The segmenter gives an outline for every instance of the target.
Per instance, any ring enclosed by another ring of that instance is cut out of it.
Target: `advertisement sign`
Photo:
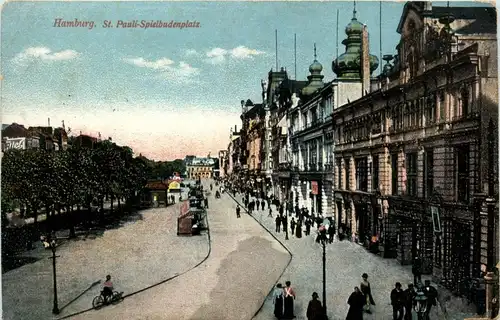
[[[311,184],[311,193],[314,195],[318,195],[318,182],[316,181],[312,181]]]
[[[6,150],[12,149],[25,150],[26,148],[26,138],[7,138],[6,141]]]

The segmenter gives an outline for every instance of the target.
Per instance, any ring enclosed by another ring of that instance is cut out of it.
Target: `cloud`
[[[220,64],[228,60],[238,60],[251,59],[255,56],[265,54],[265,52],[259,50],[248,48],[244,46],[239,46],[228,50],[220,48],[214,48],[206,53],[206,58],[207,56],[206,62],[214,64]]]
[[[187,57],[200,56],[200,53],[194,49],[187,49],[186,51],[185,49],[184,55]]]
[[[123,61],[130,64],[140,67],[154,70],[159,71],[158,76],[164,79],[175,82],[182,83],[189,83],[194,82],[194,77],[200,74],[200,69],[193,67],[184,61],[180,61],[177,65],[173,60],[166,58],[162,58],[155,61],[149,61],[143,58],[139,57],[137,58],[124,58]]]
[[[37,60],[42,61],[59,61],[72,60],[77,58],[81,54],[76,51],[68,49],[57,52],[52,52],[52,50],[46,47],[30,47],[18,54],[14,58],[14,63],[19,64],[24,64],[28,62],[32,62]]]

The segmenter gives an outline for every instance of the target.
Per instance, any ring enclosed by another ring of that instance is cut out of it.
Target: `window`
[[[318,116],[317,107],[315,107],[311,109],[311,125],[313,126],[317,124],[318,120]]]
[[[443,91],[442,90],[439,94],[439,105],[440,115],[439,117],[440,121],[444,121],[445,117],[445,92]]]
[[[436,121],[436,98],[434,94],[430,95],[432,96],[427,97],[426,106],[426,115],[425,113],[426,119],[426,125],[431,125],[435,123]]]
[[[350,190],[350,159],[346,159],[345,162],[345,169],[346,181],[346,185],[345,190]]]
[[[409,196],[416,197],[417,195],[417,153],[410,153],[406,155],[406,163],[407,185],[407,193]]]
[[[338,189],[343,189],[342,186],[342,170],[341,161],[342,160],[338,159],[336,164],[338,169],[337,180],[337,185]]]
[[[464,117],[465,117],[471,113],[469,100],[470,96],[469,91],[467,88],[462,88],[460,92],[460,101],[457,112],[456,113],[457,118]]]
[[[423,182],[424,186],[423,187],[424,197],[429,199],[432,195],[434,187],[433,174],[433,162],[434,164],[433,150],[431,149],[426,149],[424,155],[424,177]]]
[[[374,191],[379,189],[379,156],[377,155],[372,157],[372,190],[374,190]]]
[[[356,174],[356,190],[368,192],[368,176],[367,171],[368,167],[367,163],[367,159],[366,157],[364,158],[360,158],[355,160]]]
[[[391,179],[392,183],[392,193],[393,195],[397,195],[398,191],[398,155],[399,154],[395,153],[391,155],[391,159],[392,175]]]
[[[376,135],[374,134],[379,134],[381,131],[381,114],[382,113],[378,112],[374,114],[373,115],[371,119],[371,134]]]
[[[469,193],[469,145],[463,145],[455,147],[455,168],[456,176],[455,174],[456,186],[456,197],[458,202],[468,203]]]

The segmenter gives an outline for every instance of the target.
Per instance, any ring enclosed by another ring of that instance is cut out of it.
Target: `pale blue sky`
[[[190,153],[205,155],[210,151],[214,154],[228,145],[229,126],[239,125],[240,100],[249,98],[257,102],[260,98],[260,81],[275,64],[275,47],[274,30],[278,28],[278,53],[280,67],[286,67],[293,78],[294,33],[297,33],[297,78],[304,81],[313,58],[313,42],[317,43],[318,60],[324,65],[325,81],[333,80],[332,63],[338,42],[340,55],[345,49],[340,43],[345,37],[344,29],[352,17],[353,2],[218,2],[66,2],[10,2],[3,6],[1,21],[1,64],[4,80],[1,94],[3,123],[18,122],[27,125],[44,125],[50,116],[52,125],[60,125],[62,120],[77,133],[81,130],[88,133],[110,135],[117,141],[155,158],[178,158]],[[383,1],[382,24],[382,53],[394,53],[399,37],[396,31],[404,3]],[[143,20],[199,21],[201,27],[188,29],[133,29],[103,28],[103,20],[110,20],[114,26],[118,20]],[[357,2],[357,19],[367,25],[370,35],[370,47],[373,54],[379,55],[379,2]],[[52,27],[56,18],[96,22],[93,29]],[[336,39],[336,9],[340,10],[339,39]],[[452,1],[451,5],[471,6],[479,4]],[[433,5],[446,6],[445,1]]]

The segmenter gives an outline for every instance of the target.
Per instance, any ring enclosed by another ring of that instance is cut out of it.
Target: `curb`
[[[122,301],[124,299],[145,291],[157,286],[163,284],[183,275],[195,269],[205,262],[209,257],[211,253],[212,248],[211,247],[211,239],[208,215],[208,210],[206,215],[208,242],[208,252],[206,256],[198,263],[194,266],[187,270],[154,284],[126,295],[122,296]],[[54,318],[57,320],[68,319],[68,318],[83,314],[90,311],[95,310],[93,307],[81,311],[70,314],[60,318]]]
[[[289,249],[270,231],[255,217],[251,214],[248,214],[268,233],[287,251],[290,256],[290,258],[287,264],[279,276],[275,283],[266,296],[264,300],[259,308],[254,314],[251,319],[254,319],[260,312],[264,306],[268,296],[272,293],[280,278],[282,277],[286,270],[289,266],[293,258],[293,255]],[[248,210],[238,201],[228,192],[225,193],[246,212],[248,213]]]

